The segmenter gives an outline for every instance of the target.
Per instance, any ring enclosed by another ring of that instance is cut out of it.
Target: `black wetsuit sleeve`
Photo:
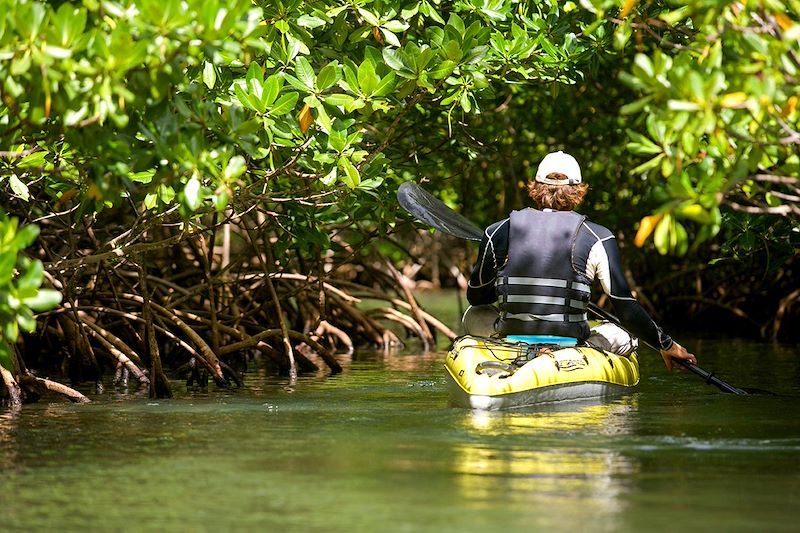
[[[623,326],[634,335],[652,347],[664,350],[669,349],[674,341],[656,323],[632,295],[624,275],[619,249],[614,238],[602,240],[604,254],[608,262],[607,269],[608,284],[601,283],[611,299],[615,311]]]
[[[503,266],[507,259],[509,236],[509,220],[506,219],[493,224],[486,229],[480,243],[477,261],[471,274],[467,290],[467,300],[472,305],[482,305],[494,303],[497,299],[495,284],[498,270]]]

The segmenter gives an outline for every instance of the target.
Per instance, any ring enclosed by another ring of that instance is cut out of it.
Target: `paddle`
[[[483,230],[474,223],[452,210],[440,200],[413,182],[405,182],[399,188],[397,192],[398,201],[403,208],[417,219],[438,230],[453,236],[470,240],[479,241],[483,235]],[[724,392],[739,395],[749,395],[747,391],[728,384],[710,373],[684,360],[672,358],[675,362],[706,381],[706,383],[715,386]],[[620,322],[615,316],[591,302],[588,309],[599,317],[612,322],[624,329]]]
[[[715,386],[724,392],[740,395],[746,395],[750,393],[727,383],[718,378],[712,373],[710,373],[682,359],[672,358],[674,362],[705,380],[706,383]],[[617,318],[612,314],[590,302],[589,309],[599,317],[614,323],[620,328],[625,329]],[[653,350],[660,351],[649,344],[648,344]]]

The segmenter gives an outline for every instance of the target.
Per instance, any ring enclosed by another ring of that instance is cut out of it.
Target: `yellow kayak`
[[[640,376],[637,352],[621,355],[585,346],[542,350],[533,345],[467,335],[456,340],[446,359],[445,366],[449,383],[451,404],[458,406],[484,410],[514,409],[549,402],[577,400],[615,396],[630,390],[638,384]]]

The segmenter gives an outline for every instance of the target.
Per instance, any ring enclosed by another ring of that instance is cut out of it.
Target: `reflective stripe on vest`
[[[590,293],[591,288],[588,284],[577,282],[572,282],[562,279],[543,278],[516,276],[508,276],[505,282],[509,284],[531,285],[538,286],[544,286],[575,289],[583,292]],[[498,279],[498,285],[502,281]]]
[[[588,302],[572,299],[567,300],[566,298],[544,296],[524,295],[509,295],[505,300],[506,302],[513,303],[535,303],[553,305],[568,306],[575,309],[584,310],[588,309]]]
[[[566,315],[562,314],[538,315],[535,315],[528,313],[507,313],[504,318],[525,321],[535,321],[539,320],[551,322],[582,322],[587,320],[587,313],[579,314],[570,314]]]

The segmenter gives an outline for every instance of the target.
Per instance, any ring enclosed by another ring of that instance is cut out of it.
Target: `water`
[[[800,512],[800,423],[796,414],[800,368],[795,347],[726,341],[693,342],[703,368],[720,371],[722,378],[738,386],[768,389],[781,395],[740,397],[721,393],[687,372],[666,373],[652,351],[641,355],[644,378],[637,392],[609,403],[564,404],[528,412],[482,413],[448,407],[442,365],[444,354],[371,356],[346,364],[342,375],[302,377],[292,388],[283,379],[251,372],[244,390],[189,392],[176,383],[177,398],[157,401],[108,391],[88,404],[42,403],[0,413],[0,531],[234,531],[373,532],[592,531],[605,532],[674,531],[796,531]]]

